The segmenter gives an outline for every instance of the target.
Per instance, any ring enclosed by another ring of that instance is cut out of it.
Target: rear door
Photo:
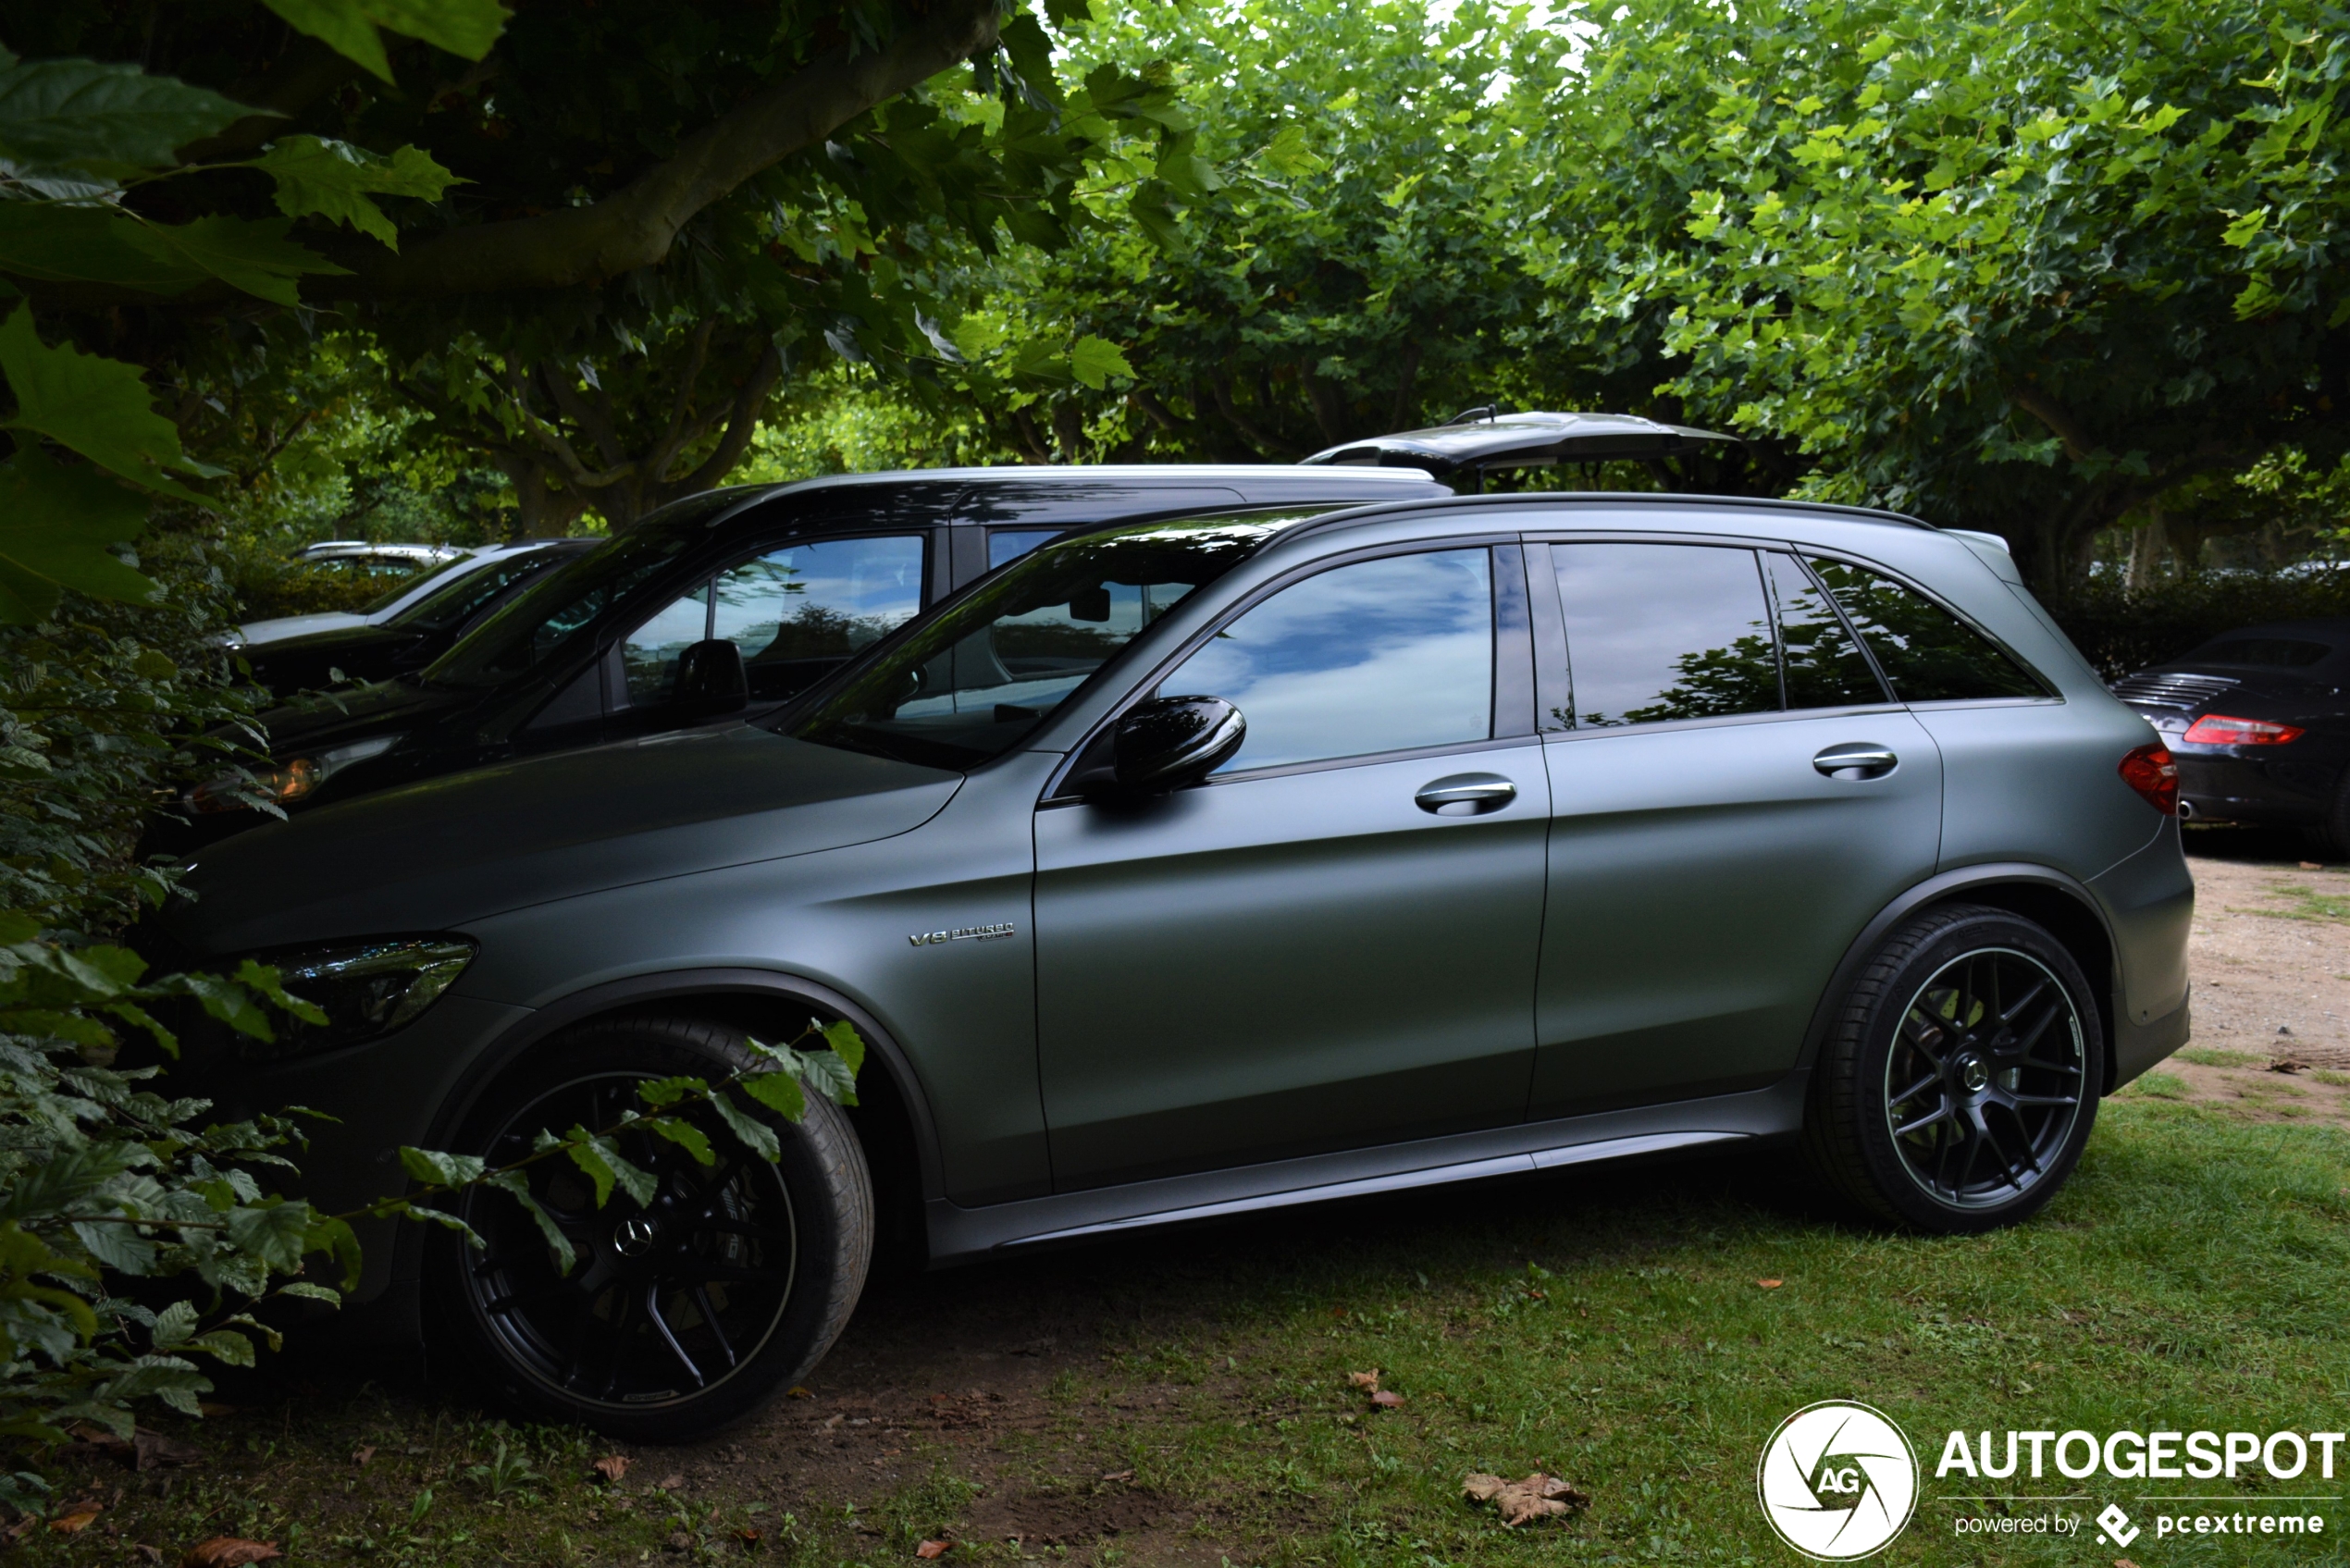
[[[1742,545],[1625,538],[1529,546],[1538,626],[1547,623],[1543,701],[1552,808],[1537,1019],[1540,1042],[1530,1109],[1535,1119],[1766,1086],[1794,1067],[1807,1025],[1833,969],[1869,920],[1902,890],[1936,870],[1943,771],[1932,738],[1887,693],[1822,587],[1792,555]]]

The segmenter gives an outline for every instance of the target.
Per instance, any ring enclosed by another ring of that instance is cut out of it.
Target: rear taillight
[[[2168,748],[2158,743],[2143,746],[2129,752],[2121,760],[2118,771],[2124,782],[2152,806],[2166,815],[2175,815],[2178,808],[2177,766]]]
[[[2304,728],[2271,722],[2207,713],[2195,721],[2182,737],[2187,743],[2212,745],[2281,745],[2294,741],[2305,733]]]

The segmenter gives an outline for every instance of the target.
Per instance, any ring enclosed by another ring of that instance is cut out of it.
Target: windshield
[[[477,569],[446,582],[388,619],[387,624],[419,631],[443,631],[459,625],[487,607],[511,586],[555,563],[562,557],[552,550],[537,549],[501,554],[479,563]]]
[[[1012,748],[1081,687],[1100,667],[1193,591],[1222,575],[1294,522],[1333,510],[1329,506],[1159,522],[1084,535],[1045,547],[1001,571],[882,648],[784,731],[798,738],[951,770],[973,767]]]
[[[461,572],[477,559],[469,553],[456,556],[437,565],[428,566],[422,574],[403,577],[396,586],[365,605],[360,613],[370,616],[387,611],[427,583]]]
[[[559,659],[625,599],[702,537],[705,525],[746,498],[744,490],[733,489],[689,498],[652,513],[629,532],[545,574],[512,599],[422,673],[427,683],[478,687],[501,684]]]

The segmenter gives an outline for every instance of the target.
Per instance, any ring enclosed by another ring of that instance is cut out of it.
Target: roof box
[[[1684,454],[1701,442],[1738,442],[1738,437],[1625,414],[1529,412],[1505,414],[1477,409],[1443,426],[1381,436],[1329,449],[1302,460],[1305,463],[1417,467],[1441,479],[1496,467],[1544,466],[1565,463],[1653,459]]]

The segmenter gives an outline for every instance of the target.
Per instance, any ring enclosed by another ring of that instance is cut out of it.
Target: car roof
[[[1504,414],[1490,407],[1472,410],[1441,426],[1395,433],[1337,445],[1302,460],[1305,465],[1415,467],[1436,476],[1495,467],[1545,466],[1562,463],[1656,458],[1682,454],[1704,443],[1743,444],[1735,436],[1626,414],[1535,411]]]
[[[1628,491],[1552,492],[1532,491],[1444,498],[1345,509],[1303,523],[1285,537],[1369,524],[1388,517],[1431,511],[1449,512],[1526,506],[1688,512],[1730,509],[1823,516],[1937,533],[1949,532],[1915,517],[1889,511],[1799,500],[1665,492]]]

